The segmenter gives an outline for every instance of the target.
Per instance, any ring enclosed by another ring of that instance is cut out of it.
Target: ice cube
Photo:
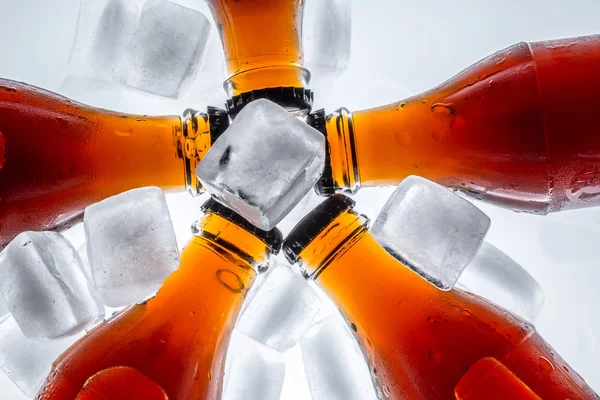
[[[56,339],[74,334],[102,319],[104,315],[104,309],[94,292],[89,277],[76,250],[63,236],[56,232],[22,232],[0,254],[0,290],[12,315],[19,325],[24,335],[31,339]]]
[[[356,351],[355,340],[340,315],[336,314],[316,325],[300,339],[300,344],[308,385],[313,399],[344,400],[362,400],[377,399],[370,372],[363,356]]]
[[[320,299],[318,295],[299,274],[295,273],[290,267],[284,264],[280,264],[268,272],[260,288],[249,302],[237,322],[237,328],[252,339],[280,352],[285,352],[295,345],[299,339],[310,327],[320,308]]]
[[[349,63],[351,51],[351,0],[311,0],[306,2],[304,9],[302,35],[303,43],[304,65],[311,71],[311,85],[317,85],[335,79],[345,71]]]
[[[90,79],[110,80],[112,70],[123,54],[126,47],[133,36],[137,25],[139,10],[138,5],[129,0],[81,0],[76,38],[69,66],[69,76]]]
[[[208,20],[202,13],[170,2],[166,0],[149,0],[143,7],[138,26],[132,39],[126,48],[125,52],[115,68],[112,75],[113,79],[125,85],[151,93],[173,98],[177,98],[185,92],[196,72],[205,51],[210,30],[210,24]]]
[[[251,339],[234,329],[230,340],[226,365],[224,392],[223,400],[245,400],[249,399],[272,400],[278,400],[283,386],[286,368],[283,354],[275,351]]]
[[[484,242],[481,248],[474,258],[467,266],[458,280],[458,284],[472,292],[486,298],[508,310],[517,314],[529,321],[534,323],[541,310],[544,300],[544,294],[543,290],[536,280],[519,264],[493,245]]]
[[[58,356],[79,338],[82,334],[64,339],[48,341],[33,341],[24,336],[14,318],[10,317],[0,323],[0,368],[27,396],[32,397],[37,393],[51,369],[52,364]]]
[[[404,179],[392,195],[375,221],[371,230],[372,235],[390,254],[434,285],[443,290],[451,290],[459,276],[478,251],[490,225],[490,218],[468,201],[447,189],[423,178],[411,176]]]
[[[91,267],[93,282],[105,305],[112,307],[118,307],[142,300],[160,288],[165,278],[179,266],[179,253],[164,193],[158,187],[146,187],[128,191],[109,198],[86,208],[84,216],[84,226],[86,237],[88,259]]]
[[[325,155],[325,139],[322,134],[289,113],[281,107],[267,100],[261,99],[252,102],[240,112],[227,131],[222,134],[198,165],[196,174],[207,191],[261,229],[270,230],[276,226],[312,188],[322,173]]]

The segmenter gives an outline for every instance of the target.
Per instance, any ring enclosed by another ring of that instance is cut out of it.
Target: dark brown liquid
[[[182,189],[184,185],[183,161],[178,158],[174,140],[175,130],[182,130],[179,116],[151,117],[119,114],[78,104],[58,95],[24,84],[0,79],[0,250],[21,231],[51,229],[83,211],[86,206],[123,191],[142,186],[158,186],[167,190]]]
[[[483,358],[492,357],[498,360],[535,393],[543,399],[598,399],[590,387],[568,366],[530,325],[479,297],[459,290],[441,291],[388,255],[364,229],[357,234],[353,245],[347,245],[318,275],[316,281],[337,305],[353,327],[369,361],[371,369],[385,395],[391,399],[453,399],[456,386],[467,369]],[[336,220],[337,226],[347,226],[354,216],[346,214]],[[324,246],[313,241],[310,246]]]
[[[219,0],[206,0],[219,29],[230,77],[228,84],[232,95],[263,88],[285,86],[304,87],[308,82],[308,72],[301,67],[303,60],[301,33],[303,0],[245,0],[241,1]]]
[[[230,334],[245,296],[255,277],[255,271],[251,265],[204,237],[194,237],[187,245],[181,255],[181,267],[168,277],[157,295],[146,303],[132,306],[114,318],[96,327],[70,348],[54,363],[53,368],[38,396],[39,400],[73,400],[89,378],[108,368],[120,366],[130,367],[144,375],[165,391],[170,400],[206,399],[210,400],[219,399],[222,391],[225,357]],[[214,231],[223,233],[237,229],[229,238],[249,243],[258,242],[256,238],[224,219],[210,214],[204,221],[214,227]],[[127,382],[121,382],[124,391]],[[111,385],[118,385],[118,381],[112,381]]]
[[[361,184],[365,186],[397,184],[408,175],[418,175],[512,209],[544,214],[549,212],[600,204],[600,120],[596,109],[600,99],[600,35],[580,38],[559,40],[529,44],[521,43],[499,52],[472,66],[440,86],[415,97],[375,109],[359,111],[353,114],[357,163]]]

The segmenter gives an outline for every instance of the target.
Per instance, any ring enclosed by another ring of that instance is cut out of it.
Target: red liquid
[[[154,382],[134,369],[126,367],[114,367],[102,371],[95,375],[87,381],[84,387],[75,400],[168,400],[166,393]]]
[[[600,100],[600,35],[528,44],[521,43],[496,53],[472,66],[438,87],[417,96],[379,108],[354,112],[353,119],[356,165],[362,186],[397,184],[408,175],[419,175],[442,184],[468,192],[474,196],[514,210],[544,214],[550,212],[600,204],[600,118],[596,110]],[[349,154],[333,138],[336,134],[333,124],[328,124],[328,138],[331,148],[333,174],[336,185],[344,189],[343,170],[336,154]]]
[[[231,222],[217,215],[209,214],[202,219],[203,230],[222,240],[228,237],[227,242],[244,244],[247,255],[243,257],[202,236],[194,236],[182,252],[180,267],[167,278],[157,295],[145,303],[132,306],[112,319],[97,326],[72,346],[56,361],[37,398],[41,400],[73,400],[91,377],[108,368],[123,366],[135,369],[164,390],[170,400],[217,399],[221,396],[226,353],[230,335],[247,291],[253,283],[256,273],[248,258],[260,255],[264,261],[267,256],[265,245],[254,236]],[[120,388],[126,390],[128,382],[111,380],[111,390]]]
[[[81,213],[86,206],[126,190],[144,186],[158,186],[166,190],[183,189],[185,183],[183,161],[178,157],[174,137],[182,129],[179,116],[151,117],[119,114],[82,105],[52,93],[21,83],[0,79],[0,250],[21,231],[51,229]]]

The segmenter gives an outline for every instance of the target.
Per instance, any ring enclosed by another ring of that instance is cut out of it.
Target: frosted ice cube
[[[392,195],[375,221],[371,230],[372,235],[390,254],[434,285],[443,290],[451,290],[459,276],[478,251],[490,225],[489,217],[468,201],[447,189],[423,178],[411,176],[404,179]]]
[[[268,272],[260,288],[248,303],[237,322],[236,327],[243,333],[255,340],[280,352],[285,352],[295,345],[299,339],[310,327],[320,308],[320,299],[318,295],[299,274],[295,273],[288,265],[280,264]]]
[[[544,303],[544,291],[538,283],[522,266],[491,244],[484,242],[481,248],[474,258],[467,266],[459,278],[458,283],[469,291],[484,297],[534,323]]]
[[[84,227],[86,236],[87,252],[94,284],[106,306],[119,307],[144,299],[160,288],[165,278],[179,266],[179,253],[164,193],[158,187],[146,187],[128,191],[109,198],[86,208],[84,216]]]
[[[349,63],[351,52],[351,0],[308,0],[304,6],[302,35],[303,43],[304,65],[311,71],[311,85],[318,85],[325,81],[330,81],[341,75],[346,69]]]
[[[312,328],[300,341],[304,366],[309,388],[313,399],[344,400],[362,400],[377,399],[370,372],[363,356],[356,351],[355,340],[341,317],[337,314],[326,319]]]
[[[0,254],[0,290],[10,311],[26,337],[33,339],[54,339],[68,336],[83,330],[104,317],[104,309],[93,290],[88,273],[75,249],[63,236],[56,232],[22,232]]]
[[[238,331],[234,330],[231,337],[226,364],[225,380],[223,400],[245,400],[249,399],[272,400],[279,400],[285,376],[285,362],[283,354],[275,351],[249,338]]]
[[[14,318],[10,317],[0,323],[0,368],[27,396],[32,397],[37,393],[51,369],[52,364],[58,356],[79,338],[82,334],[64,339],[48,341],[33,341],[24,336]]]
[[[323,170],[325,154],[325,139],[322,134],[290,114],[281,107],[267,100],[261,99],[252,102],[241,111],[228,129],[219,138],[198,165],[196,174],[207,191],[261,229],[269,230],[275,227],[313,187]]]
[[[137,4],[129,0],[81,0],[77,32],[69,67],[69,76],[92,79],[109,80],[113,69],[123,54],[136,29],[139,11]]]
[[[186,91],[199,66],[206,48],[210,29],[210,23],[202,13],[164,0],[148,0],[142,10],[139,23],[134,35],[121,59],[113,71],[112,78],[124,85],[148,92],[172,98],[177,98]]]

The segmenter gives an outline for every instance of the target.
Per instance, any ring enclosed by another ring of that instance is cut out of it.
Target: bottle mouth
[[[321,196],[328,197],[335,194],[335,186],[333,178],[333,174],[331,165],[330,146],[327,140],[326,117],[324,109],[320,109],[308,115],[306,121],[308,124],[323,134],[326,140],[325,143],[326,147],[324,167],[323,173],[317,182],[314,189],[317,194]]]
[[[234,211],[211,197],[201,206],[201,210],[205,213],[210,213],[218,215],[223,218],[242,228],[256,237],[268,247],[272,255],[278,254],[281,248],[283,237],[281,231],[277,228],[267,231],[259,229]]]
[[[286,258],[292,264],[297,262],[302,251],[340,215],[346,211],[353,209],[355,202],[347,196],[341,194],[337,194],[324,201],[312,211],[303,218],[290,233],[283,242],[283,251]]]
[[[226,106],[230,116],[233,120],[237,115],[246,105],[255,100],[260,99],[266,99],[271,101],[290,111],[306,110],[310,113],[314,98],[314,93],[309,89],[301,87],[271,87],[258,90],[254,90],[242,93],[233,97],[227,101]]]

